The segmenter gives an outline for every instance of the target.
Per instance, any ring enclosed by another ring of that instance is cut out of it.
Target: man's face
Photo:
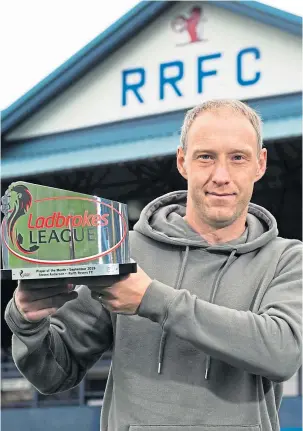
[[[188,205],[204,223],[216,229],[222,228],[231,224],[245,212],[251,199],[254,185],[265,173],[267,154],[266,149],[259,150],[256,133],[251,123],[244,115],[235,113],[226,107],[214,112],[204,112],[195,119],[189,130],[187,142],[187,148],[185,154],[182,148],[178,148],[177,161],[178,169],[181,174],[188,182]]]

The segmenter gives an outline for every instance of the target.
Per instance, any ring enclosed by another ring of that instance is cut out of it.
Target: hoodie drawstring
[[[236,259],[235,255],[238,250],[234,249],[229,256],[217,278],[215,280],[213,284],[211,292],[210,303],[213,303],[220,281],[223,275],[224,275],[228,268]],[[166,341],[167,333],[163,328],[162,332],[159,346],[158,363],[158,374],[160,374],[162,366],[164,350]],[[189,250],[189,246],[186,246],[185,252],[176,286],[176,291],[180,288],[183,278],[188,258]],[[207,381],[210,369],[211,358],[208,354],[206,358],[205,377]]]
[[[210,303],[213,303],[220,281],[222,277],[227,270],[229,266],[233,263],[234,260],[236,260],[235,254],[237,250],[235,248],[231,253],[224,266],[223,267],[222,271],[220,272],[218,276],[215,280],[212,287],[211,294]],[[205,374],[205,380],[207,380],[209,375],[211,359],[210,355],[207,355],[206,359]]]
[[[163,357],[164,350],[166,341],[167,332],[163,329],[162,332],[159,346],[158,363],[158,374],[162,373],[161,372]],[[189,246],[186,246],[185,252],[183,257],[180,271],[176,285],[176,291],[180,288],[183,278],[188,258],[189,250]]]

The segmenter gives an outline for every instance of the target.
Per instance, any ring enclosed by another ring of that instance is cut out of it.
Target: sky
[[[93,39],[138,3],[138,0],[113,0],[109,1],[99,0],[43,0],[11,0],[2,2],[0,34],[1,45],[0,92],[0,110],[5,109],[45,77]],[[302,16],[303,12],[303,0],[269,0],[262,3]]]

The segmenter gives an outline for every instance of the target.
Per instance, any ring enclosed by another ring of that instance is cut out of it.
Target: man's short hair
[[[181,130],[181,135],[180,140],[181,146],[185,153],[187,148],[187,138],[189,129],[197,116],[204,112],[208,111],[217,111],[223,108],[228,108],[235,112],[235,113],[244,115],[250,122],[256,131],[258,147],[259,153],[262,148],[263,144],[262,135],[262,120],[260,115],[253,109],[244,103],[238,100],[234,99],[213,99],[202,103],[187,111]]]

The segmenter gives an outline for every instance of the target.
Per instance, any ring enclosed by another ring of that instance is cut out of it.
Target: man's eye
[[[198,158],[201,158],[203,160],[210,160],[212,156],[210,155],[199,155]]]
[[[234,158],[236,161],[240,161],[243,160],[243,156],[241,155],[235,155]]]

